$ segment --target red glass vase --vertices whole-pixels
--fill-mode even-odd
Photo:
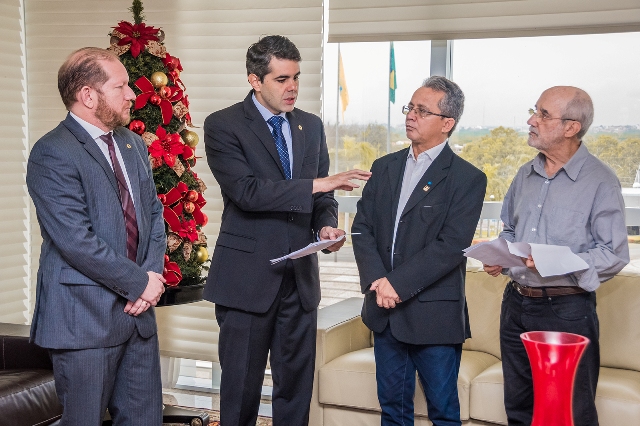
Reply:
[[[531,426],[573,426],[572,402],[574,381],[579,361],[590,340],[586,337],[570,333],[539,331],[522,333],[520,337],[523,342],[529,358],[532,371],[534,394],[534,410]]]

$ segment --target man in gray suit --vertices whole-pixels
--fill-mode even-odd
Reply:
[[[100,425],[107,406],[115,425],[160,425],[162,421],[162,401],[157,331],[153,309],[164,290],[162,272],[166,244],[161,204],[157,197],[145,145],[139,136],[122,127],[129,122],[131,101],[136,97],[128,85],[127,71],[113,52],[95,48],[85,48],[72,53],[61,67],[58,74],[59,91],[69,113],[63,121],[34,145],[28,161],[27,185],[35,206],[43,240],[37,279],[36,303],[30,337],[36,344],[49,349],[53,362],[57,393],[64,409],[61,425]]]

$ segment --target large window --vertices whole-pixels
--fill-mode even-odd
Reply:
[[[327,141],[332,158],[332,172],[342,171],[356,167],[368,170],[375,159],[380,156],[407,146],[404,124],[404,116],[401,112],[401,107],[409,101],[413,93],[429,75],[430,57],[430,41],[419,41],[415,42],[397,42],[393,44],[396,83],[395,102],[390,102],[390,65],[391,43],[386,42],[374,43],[325,44],[323,78],[324,83],[323,116],[327,133]],[[342,90],[348,92],[348,103],[342,101],[347,97],[338,95],[339,55],[342,59],[343,73]]]
[[[453,52],[453,79],[461,86],[466,96],[465,111],[454,140],[465,147],[461,155],[483,169],[490,179],[486,199],[501,200],[519,166],[530,159],[537,152],[526,145],[528,109],[533,107],[542,91],[552,86],[561,85],[577,86],[587,91],[593,99],[595,110],[594,122],[584,140],[590,151],[613,168],[625,188],[632,188],[640,160],[640,87],[637,82],[640,71],[640,57],[636,54],[640,41],[640,33],[473,40],[455,40]]]

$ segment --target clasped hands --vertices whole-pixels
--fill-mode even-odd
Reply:
[[[370,287],[370,290],[376,292],[376,297],[377,305],[386,309],[395,308],[397,304],[402,302],[397,293],[387,278],[383,277],[373,282]]]
[[[149,281],[145,289],[138,299],[134,302],[128,300],[123,312],[133,316],[137,316],[149,309],[152,306],[156,306],[161,296],[165,292],[164,284],[166,281],[162,274],[156,273],[148,270]]]

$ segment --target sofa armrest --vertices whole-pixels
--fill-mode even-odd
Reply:
[[[341,355],[371,346],[371,332],[363,323],[360,315],[363,298],[353,297],[318,310],[317,342],[316,353],[316,369]]]
[[[0,323],[0,369],[4,370],[13,369],[43,369],[52,370],[52,364],[47,350],[29,342],[29,333],[30,327],[26,325],[10,324]]]

